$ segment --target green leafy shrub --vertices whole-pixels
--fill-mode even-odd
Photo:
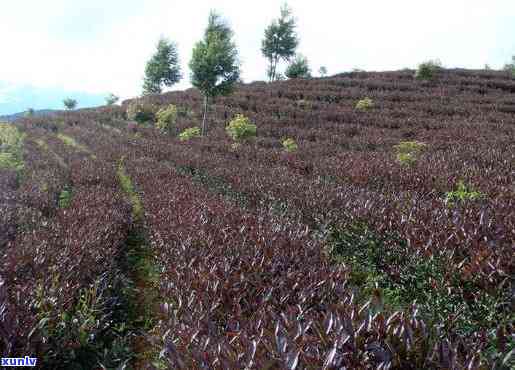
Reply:
[[[426,144],[421,142],[415,141],[404,141],[394,146],[397,154],[396,157],[399,162],[404,165],[411,165],[415,163],[419,156],[426,147]]]
[[[62,190],[59,196],[59,208],[67,208],[70,206],[72,198],[72,192],[69,190]]]
[[[192,127],[184,130],[180,133],[179,138],[180,141],[187,141],[193,138],[200,137],[201,135],[200,129],[197,127]]]
[[[227,133],[235,142],[239,143],[250,139],[256,136],[257,129],[256,125],[252,124],[248,118],[241,114],[238,114],[229,124],[226,128]]]
[[[125,338],[119,336],[115,327],[110,327],[112,322],[106,313],[109,308],[108,293],[108,288],[103,287],[98,278],[91,287],[81,289],[78,302],[65,311],[60,311],[58,315],[51,309],[53,302],[47,297],[48,292],[44,291],[42,285],[37,286],[38,317],[39,321],[37,328],[48,348],[47,352],[37,361],[45,364],[44,368],[81,369],[88,369],[97,368],[100,360],[111,368],[115,368],[118,363],[125,361],[130,357],[129,341]],[[52,286],[52,290],[57,288]]]
[[[175,125],[177,121],[178,111],[176,105],[170,105],[167,107],[159,110],[156,115],[157,120],[156,127],[162,132],[171,132]]]
[[[416,161],[417,158],[411,153],[398,153],[397,155],[397,159],[401,164],[406,165],[413,165]]]
[[[298,150],[298,146],[296,142],[291,138],[286,138],[282,143],[284,150],[288,152],[294,152]]]
[[[414,77],[420,80],[431,80],[438,71],[442,68],[442,63],[438,60],[429,60],[425,62],[424,62],[419,65],[417,70]]]
[[[484,194],[480,192],[474,190],[470,187],[466,186],[463,181],[458,181],[458,185],[456,190],[450,191],[445,194],[445,199],[448,204],[453,204],[459,202],[463,202],[471,200],[475,200],[483,198]]]
[[[139,123],[143,123],[155,121],[157,109],[155,105],[147,103],[137,102],[133,102],[128,105],[127,111],[127,118],[130,120],[135,121]]]
[[[362,111],[368,110],[374,106],[374,104],[373,100],[367,97],[366,98],[359,100],[356,105],[355,108]]]
[[[285,76],[291,79],[296,78],[311,78],[311,72],[307,58],[305,56],[298,54],[292,61],[288,66],[285,72]]]
[[[418,153],[422,152],[425,148],[426,144],[421,142],[415,141],[404,141],[395,146],[395,148],[398,152],[414,153]]]

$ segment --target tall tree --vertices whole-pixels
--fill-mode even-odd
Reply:
[[[204,112],[202,124],[202,135],[206,135],[207,129],[207,113],[210,100],[219,95],[228,95],[233,91],[235,83],[239,80],[240,74],[240,65],[238,57],[238,52],[235,44],[232,40],[233,32],[225,20],[222,19],[220,15],[211,10],[208,21],[208,25],[205,31],[203,39],[195,44],[189,66],[191,70],[191,81],[192,85],[200,90],[204,97]]]
[[[71,98],[67,98],[63,100],[63,104],[67,110],[71,110],[75,109],[78,103],[77,104],[77,100]]]
[[[505,71],[510,72],[515,79],[515,55],[513,56],[512,57],[512,62],[510,63],[505,64],[504,69]]]
[[[119,99],[120,98],[112,93],[109,94],[109,95],[105,97],[106,104],[108,105],[112,105],[116,103]]]
[[[268,59],[269,63],[267,74],[270,81],[275,81],[277,76],[277,66],[280,60],[290,61],[295,54],[299,41],[298,37],[295,31],[296,26],[296,22],[288,5],[284,4],[281,9],[281,16],[277,19],[273,20],[271,24],[265,29],[265,35],[262,44],[261,50],[263,55]]]
[[[143,94],[161,93],[163,86],[170,87],[181,80],[181,73],[177,48],[176,44],[162,37],[161,37],[157,45],[157,49],[155,53],[147,63],[145,70],[145,75],[143,87]]]

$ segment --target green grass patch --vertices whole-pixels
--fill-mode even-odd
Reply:
[[[78,143],[73,137],[60,133],[58,133],[57,136],[65,145],[72,147],[78,150],[86,153],[91,155],[93,159],[97,157],[93,154],[91,152],[87,147],[83,145]]]
[[[70,136],[60,133],[56,135],[64,144],[75,148],[81,148],[81,146],[71,137]]]
[[[36,139],[35,141],[38,146],[44,151],[51,153],[56,159],[60,166],[64,168],[67,168],[67,165],[63,158],[53,151],[43,139]]]
[[[129,175],[127,174],[123,165],[123,158],[119,163],[117,173],[118,178],[120,182],[122,188],[124,192],[128,195],[132,205],[132,210],[133,216],[136,221],[140,221],[144,215],[143,206],[139,194],[136,192],[131,179]]]
[[[153,309],[159,297],[157,288],[160,280],[160,273],[150,248],[147,247],[147,239],[143,230],[135,228],[129,235],[126,243],[128,248],[127,259],[127,264],[132,272],[133,277],[136,285],[132,287],[134,291],[138,296],[138,300],[133,300],[129,310],[129,322],[136,326],[145,330],[150,330],[155,326],[155,321]]]
[[[119,163],[117,173],[122,188],[129,198],[132,205],[132,211],[133,217],[136,222],[129,233],[126,242],[127,247],[125,257],[121,263],[121,267],[127,277],[129,282],[123,294],[127,309],[126,324],[135,335],[132,341],[134,368],[144,368],[150,363],[159,368],[162,364],[158,361],[159,353],[152,343],[150,343],[142,333],[151,331],[157,323],[157,314],[161,300],[159,292],[160,269],[152,252],[148,245],[148,238],[142,223],[144,212],[142,201],[125,169],[122,158]]]

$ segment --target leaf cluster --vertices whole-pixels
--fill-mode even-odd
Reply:
[[[179,140],[182,141],[188,141],[201,135],[200,130],[198,127],[189,127],[191,128],[187,128],[180,133],[179,136]]]
[[[169,87],[179,82],[182,76],[176,44],[162,37],[158,42],[155,53],[147,63],[145,69],[145,75],[143,87],[143,94],[158,94],[162,92],[163,86]]]
[[[156,114],[156,120],[157,118],[156,127],[162,132],[170,132],[175,126],[177,122],[178,113],[178,109],[175,105],[171,104],[171,105],[160,109]]]
[[[307,58],[305,56],[298,54],[292,61],[288,66],[285,72],[285,76],[288,78],[311,78],[311,72]]]
[[[230,121],[226,128],[226,131],[233,141],[237,142],[241,142],[246,141],[256,136],[257,129],[255,125],[250,122],[249,118],[244,116],[245,115],[238,114],[234,119]]]

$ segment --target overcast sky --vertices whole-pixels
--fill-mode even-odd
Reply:
[[[261,55],[260,47],[264,29],[278,15],[282,1],[262,0],[254,1],[232,0],[208,0],[1,0],[0,13],[0,81],[5,85],[2,94],[9,94],[7,86],[26,85],[98,93],[112,92],[125,98],[140,95],[145,63],[154,51],[157,40],[162,35],[178,43],[184,78],[174,89],[189,87],[189,73],[188,64],[194,43],[201,38],[210,9],[217,9],[229,22],[234,29],[242,63],[243,78],[246,82],[265,79],[266,61]],[[515,0],[373,0],[365,1],[343,0],[290,0],[289,3],[298,22],[298,31],[301,41],[298,51],[307,56],[313,71],[325,64],[330,75],[356,68],[368,70],[391,70],[411,67],[428,58],[439,58],[446,67],[480,68],[487,64],[498,69],[515,54]]]

